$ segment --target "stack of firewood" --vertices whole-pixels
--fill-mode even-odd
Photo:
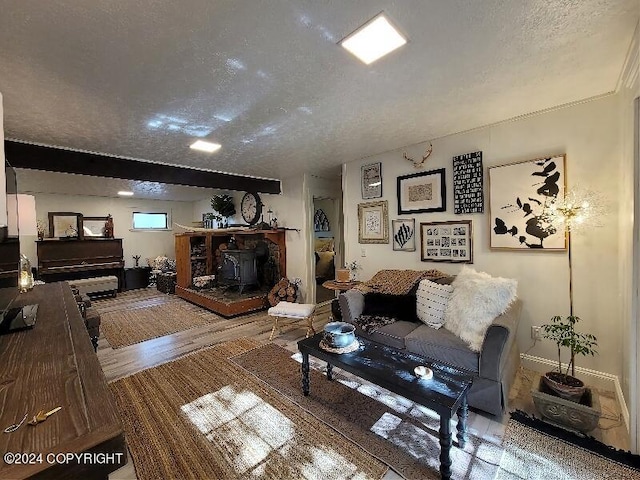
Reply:
[[[268,295],[268,300],[271,306],[277,305],[280,301],[295,302],[297,297],[297,287],[286,278],[283,278],[273,287]]]

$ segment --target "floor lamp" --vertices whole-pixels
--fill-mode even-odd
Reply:
[[[572,233],[581,231],[588,228],[601,226],[600,222],[604,212],[603,203],[600,196],[595,192],[577,187],[571,190],[566,190],[563,198],[557,198],[546,206],[542,215],[545,221],[557,231],[564,231],[567,236],[568,259],[569,269],[569,287],[570,315],[574,316],[573,305],[573,282],[572,259],[572,244],[571,239]]]

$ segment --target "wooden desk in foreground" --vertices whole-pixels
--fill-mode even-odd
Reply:
[[[33,329],[0,336],[0,431],[21,420],[27,412],[28,420],[40,410],[48,411],[58,406],[63,408],[38,426],[23,425],[13,433],[0,433],[0,454],[4,457],[0,464],[0,478],[107,478],[108,474],[127,463],[127,454],[123,428],[108,386],[69,286],[64,281],[38,286],[16,299],[21,305],[39,303],[37,322]]]

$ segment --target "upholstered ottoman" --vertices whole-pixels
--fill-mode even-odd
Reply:
[[[85,279],[69,280],[68,282],[72,288],[75,287],[81,295],[96,296],[109,295],[116,296],[118,289],[118,278],[115,276],[106,276],[102,277],[94,277]]]
[[[312,323],[315,316],[315,304],[301,304],[283,301],[281,301],[276,305],[268,309],[268,315],[274,317],[274,323],[269,340],[271,341],[277,329],[280,333],[280,328],[278,324],[280,318],[285,318],[299,320],[301,319],[306,320],[307,328],[306,337],[316,333]]]

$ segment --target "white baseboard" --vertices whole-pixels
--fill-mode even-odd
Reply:
[[[588,384],[598,388],[614,392],[619,403],[627,431],[629,431],[630,426],[629,421],[629,413],[618,376],[581,367],[575,367],[576,376]],[[541,357],[534,356],[526,354],[520,354],[522,365],[526,368],[540,373],[544,373],[557,367],[557,362]],[[563,368],[566,368],[567,364],[562,364]]]

